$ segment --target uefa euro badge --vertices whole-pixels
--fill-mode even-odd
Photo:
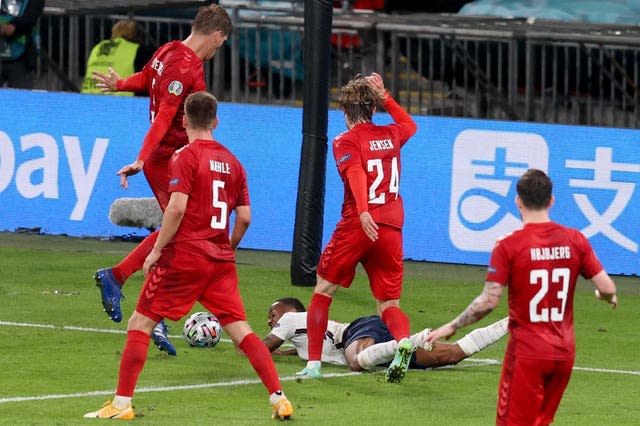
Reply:
[[[168,88],[168,92],[174,95],[179,96],[182,92],[183,90],[183,86],[181,82],[177,81],[173,81],[169,84]]]

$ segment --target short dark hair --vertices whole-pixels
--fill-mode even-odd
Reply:
[[[217,116],[217,100],[213,95],[205,91],[191,93],[185,100],[185,113],[191,127],[199,129],[212,129],[214,121]]]
[[[299,299],[292,297],[287,297],[276,300],[274,303],[281,303],[285,305],[293,308],[298,312],[305,312],[306,310],[305,306],[304,305]]]
[[[539,210],[547,208],[550,203],[552,193],[553,185],[550,179],[543,171],[536,169],[528,169],[517,182],[517,192],[524,206],[533,210]]]
[[[342,87],[338,103],[351,123],[370,122],[372,118],[375,107],[382,104],[384,100],[383,95],[370,84],[364,76],[358,75]]]
[[[197,34],[203,34],[208,35],[218,31],[225,35],[229,34],[232,26],[230,18],[226,10],[218,5],[214,4],[212,5],[200,7],[192,25],[192,31]]]

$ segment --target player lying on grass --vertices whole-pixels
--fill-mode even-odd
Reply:
[[[378,367],[382,367],[389,363],[394,357],[398,343],[392,336],[384,323],[379,316],[359,317],[350,323],[341,323],[329,320],[322,347],[322,359],[332,364],[348,366],[352,371],[372,370]],[[508,317],[485,327],[474,330],[455,343],[439,342],[433,347],[426,344],[426,337],[431,329],[425,329],[409,337],[418,349],[413,353],[409,368],[421,369],[452,365],[488,347],[507,334]],[[276,355],[296,355],[304,360],[308,360],[308,342],[306,330],[306,321],[307,313],[302,302],[292,296],[274,301],[268,312],[268,322],[271,332],[263,340],[268,349]],[[295,348],[283,350],[278,349],[288,340]]]

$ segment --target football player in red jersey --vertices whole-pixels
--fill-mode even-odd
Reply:
[[[617,303],[616,286],[599,261],[586,237],[577,230],[565,227],[550,220],[548,210],[553,205],[552,182],[544,172],[531,168],[518,180],[516,204],[521,213],[524,227],[498,240],[493,249],[483,292],[454,320],[431,332],[426,339],[430,343],[453,335],[457,329],[480,320],[498,305],[504,287],[509,287],[509,340],[504,359],[498,397],[496,424],[501,425],[547,425],[551,423],[571,375],[575,354],[573,314],[573,297],[578,276],[591,280],[596,288],[596,296],[615,307]]]
[[[197,301],[219,318],[220,324],[236,345],[247,357],[268,390],[274,417],[289,418],[293,412],[292,405],[283,393],[278,375],[269,350],[252,330],[246,319],[244,307],[239,291],[234,252],[250,223],[251,215],[246,174],[241,164],[231,152],[213,139],[211,131],[217,126],[217,102],[214,96],[204,91],[192,94],[186,99],[184,121],[190,143],[174,153],[169,168],[169,188],[170,196],[158,237],[143,266],[146,278],[135,311],[129,319],[126,344],[121,361],[117,391],[114,400],[96,412],[87,413],[84,417],[113,418],[134,418],[131,402],[137,379],[146,360],[150,335],[156,324],[164,317],[177,321],[187,314]],[[230,239],[229,234],[229,215],[235,211],[235,220]]]
[[[320,259],[317,271],[317,282],[308,310],[307,323],[309,346],[309,360],[306,368],[296,374],[300,376],[320,377],[322,342],[327,326],[329,308],[334,294],[339,287],[349,287],[353,281],[357,264],[361,262],[369,278],[371,291],[377,302],[377,311],[393,336],[399,343],[396,355],[387,372],[386,381],[399,382],[405,374],[414,348],[409,338],[410,332],[409,319],[399,306],[403,274],[402,229],[404,218],[402,199],[399,192],[401,166],[400,150],[417,129],[415,122],[386,91],[381,76],[375,73],[365,77],[357,77],[342,87],[339,103],[344,113],[348,130],[333,140],[333,152],[339,173],[344,183],[344,199],[342,209],[342,217]],[[371,122],[377,105],[383,105],[396,124],[380,126]]]
[[[203,62],[211,59],[227,38],[231,28],[231,22],[226,10],[216,4],[200,8],[193,22],[191,33],[185,40],[169,42],[158,49],[142,71],[122,79],[111,69],[109,74],[94,73],[97,87],[104,91],[147,91],[150,95],[150,116],[151,124],[137,158],[134,162],[121,168],[117,173],[121,179],[121,186],[127,189],[129,176],[135,175],[142,170],[163,212],[168,202],[168,163],[174,151],[189,143],[183,126],[184,102],[188,94],[206,89],[204,77]],[[104,268],[97,271],[95,277],[98,286],[101,290],[102,302],[106,313],[115,322],[123,320],[120,307],[121,287],[130,275],[142,268],[143,262],[153,246],[158,234],[157,230],[144,239],[129,255],[113,268]],[[154,333],[154,342],[163,350],[175,356],[175,349],[166,338],[166,327],[162,322]]]

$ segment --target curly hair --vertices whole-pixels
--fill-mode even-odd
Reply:
[[[338,103],[351,123],[370,122],[374,111],[375,107],[382,104],[384,100],[384,94],[374,88],[367,80],[364,76],[358,75],[347,83],[342,87]]]

